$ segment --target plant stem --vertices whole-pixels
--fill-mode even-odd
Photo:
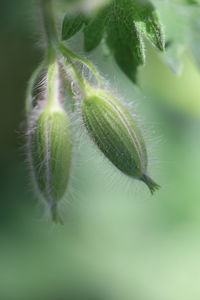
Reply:
[[[72,58],[73,59],[81,62],[89,68],[95,76],[96,79],[100,86],[100,87],[104,87],[104,84],[100,74],[99,73],[92,63],[86,59],[83,58],[79,56],[70,50],[61,43],[59,43],[58,48],[63,55],[67,57],[67,56]]]
[[[53,11],[53,7],[52,0],[40,0],[42,14],[44,29],[48,45],[50,47],[55,49],[55,47],[58,42],[58,37],[56,28],[56,24]]]
[[[51,109],[52,108],[56,109],[54,108],[59,104],[58,101],[58,92],[59,88],[58,83],[58,67],[56,53],[57,49],[56,47],[58,43],[58,36],[57,32],[55,19],[53,9],[53,5],[52,0],[40,0],[44,29],[47,41],[47,50],[46,48],[48,61],[47,84],[47,96],[48,102],[47,106]]]
[[[59,78],[58,69],[58,64],[56,58],[56,52],[50,49],[48,54],[49,58],[49,63],[47,75],[47,90],[48,108],[53,109],[57,109],[55,108],[59,107],[59,89],[58,76]]]
[[[93,73],[100,87],[104,87],[104,83],[99,73],[91,62],[79,56],[59,42],[59,40],[56,28],[56,24],[53,9],[53,4],[52,0],[40,0],[44,29],[47,41],[47,55],[49,63],[49,68],[47,78],[48,76],[48,92],[51,96],[49,99],[49,106],[55,105],[56,98],[53,99],[52,94],[53,96],[53,89],[55,93],[57,88],[54,83],[54,88],[49,85],[53,83],[53,76],[55,80],[57,72],[58,64],[57,66],[56,59],[58,50],[64,56],[68,59],[68,65],[77,81],[78,81],[83,91],[86,93],[88,89],[90,89],[85,79],[83,79],[73,62],[73,60],[79,61],[83,64],[87,66],[89,70]]]

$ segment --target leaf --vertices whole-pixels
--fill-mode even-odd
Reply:
[[[84,45],[85,51],[89,52],[96,48],[98,46],[102,39],[105,31],[106,24],[109,11],[107,5],[106,7],[101,9],[96,16],[95,16],[90,20],[89,24],[85,27],[84,34]]]
[[[163,29],[159,18],[157,12],[154,7],[149,1],[145,1],[137,0],[134,5],[136,7],[134,8],[135,14],[135,19],[138,25],[143,32],[152,43],[153,45],[159,49],[159,50],[164,51],[165,47],[165,43]]]
[[[135,82],[136,80],[136,71],[138,66],[144,63],[145,57],[143,42],[142,38],[141,33],[138,29],[136,23],[132,21],[131,15],[128,14],[129,7],[127,5],[127,10],[121,10],[120,6],[115,4],[115,8],[113,11],[112,17],[111,15],[109,25],[107,29],[107,42],[119,66],[130,79]]]
[[[107,43],[116,60],[117,64],[130,79],[135,82],[137,67],[145,63],[145,55],[143,39],[143,35],[149,38],[154,45],[160,50],[164,50],[164,37],[161,25],[154,6],[147,0],[113,0],[110,2],[91,19],[86,26],[84,31],[85,45],[85,51],[91,51],[97,47],[105,34]]]
[[[79,31],[80,31],[83,26],[85,21],[85,17],[81,14],[77,15],[69,15],[67,14],[64,19],[62,29],[62,40],[67,40],[77,33]]]
[[[139,65],[135,60],[132,51],[128,48],[117,48],[119,49],[115,51],[114,56],[116,61],[118,65],[125,74],[135,83],[137,80],[137,68]]]

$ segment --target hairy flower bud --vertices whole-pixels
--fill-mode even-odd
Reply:
[[[32,166],[35,180],[39,190],[43,197],[49,203],[52,213],[52,217],[55,222],[61,222],[57,212],[57,207],[58,201],[62,199],[66,191],[69,179],[71,163],[71,158],[72,146],[69,128],[69,122],[67,114],[60,108],[54,109],[56,110],[46,108],[40,115],[36,123],[35,128],[32,133],[30,142]]]
[[[126,108],[117,100],[111,95],[102,91],[96,91],[96,93],[92,96],[87,97],[83,102],[82,107],[82,111],[84,123],[91,137],[95,143],[108,159],[120,170],[128,176],[139,179],[146,183],[152,193],[160,187],[155,182],[146,175],[147,169],[147,153],[145,144],[141,133],[136,122]]]
[[[62,223],[58,213],[58,203],[63,197],[67,188],[70,176],[72,152],[72,145],[68,115],[63,108],[63,96],[61,92],[62,78],[55,52],[50,49],[49,51],[47,71],[44,82],[44,87],[37,100],[37,104],[28,119],[29,120],[28,139],[29,155],[33,176],[38,190],[43,199],[47,202],[50,208],[53,220],[58,223],[58,222]]]

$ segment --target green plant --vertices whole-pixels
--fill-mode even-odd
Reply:
[[[124,105],[108,91],[105,81],[96,68],[90,61],[73,52],[64,43],[83,28],[85,51],[91,51],[98,46],[102,39],[106,42],[107,46],[121,69],[133,82],[137,81],[137,68],[145,62],[145,56],[144,37],[148,38],[155,47],[163,52],[165,48],[165,42],[163,30],[155,7],[149,0],[118,0],[102,1],[101,5],[89,13],[84,10],[84,1],[62,1],[68,10],[62,25],[61,39],[56,24],[56,11],[53,0],[39,0],[40,5],[45,39],[45,57],[30,79],[27,90],[26,107],[28,126],[28,141],[29,153],[34,181],[39,193],[48,204],[54,221],[61,222],[56,206],[65,194],[70,177],[70,172],[72,157],[73,136],[71,132],[70,115],[72,115],[78,106],[82,108],[83,121],[87,130],[95,143],[104,155],[121,171],[128,176],[139,179],[146,183],[152,193],[160,187],[147,175],[147,152],[144,140],[137,123]],[[86,76],[80,69],[84,66],[92,76]],[[43,78],[42,88],[38,89],[38,83]],[[37,88],[37,96],[32,95]],[[76,87],[75,95],[72,85]]]

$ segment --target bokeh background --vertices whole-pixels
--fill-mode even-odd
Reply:
[[[174,74],[166,65],[162,56],[147,43],[147,64],[139,71],[139,87],[134,86],[122,73],[111,58],[103,55],[101,49],[97,49],[90,57],[110,83],[110,87],[132,105],[144,130],[149,151],[149,172],[162,187],[153,197],[142,183],[126,178],[104,159],[89,140],[82,135],[76,142],[75,167],[73,178],[73,189],[61,208],[65,221],[65,226],[54,226],[44,215],[43,206],[39,204],[30,183],[24,144],[24,100],[26,84],[31,73],[40,61],[42,56],[42,50],[38,42],[38,29],[33,2],[25,0],[0,0],[0,168],[0,299],[5,300],[32,299],[55,300],[97,300],[128,299],[147,300],[196,300],[200,298],[200,73],[189,50],[182,51],[182,59],[183,69],[181,75]],[[78,34],[68,45],[83,55],[82,35]]]

